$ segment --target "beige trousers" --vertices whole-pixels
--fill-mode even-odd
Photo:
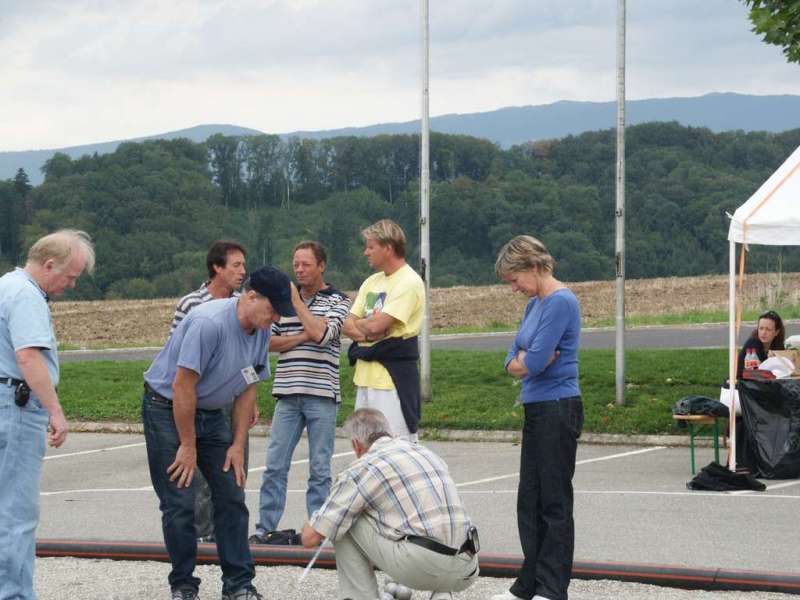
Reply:
[[[379,597],[377,581],[374,571],[375,566],[395,581],[415,590],[427,590],[435,592],[459,592],[470,586],[479,577],[478,557],[464,553],[453,556],[442,555],[406,541],[389,540],[381,535],[371,519],[363,516],[356,520],[346,535],[334,544],[339,586],[338,595],[339,599],[364,600],[374,600]]]

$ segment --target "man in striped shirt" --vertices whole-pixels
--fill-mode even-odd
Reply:
[[[240,290],[246,274],[246,252],[243,246],[234,241],[224,240],[216,240],[209,248],[206,259],[206,263],[209,279],[198,289],[184,296],[177,304],[170,331],[170,337],[176,328],[193,308],[212,300],[240,296]],[[195,524],[198,541],[215,542],[213,513],[214,509],[210,489],[202,474],[198,471],[195,477]],[[232,423],[232,405],[223,408],[228,424]],[[256,402],[250,427],[257,423],[259,416],[258,405]],[[245,471],[249,460],[249,443],[245,445]]]
[[[350,306],[349,298],[323,281],[328,258],[324,248],[319,242],[303,241],[294,248],[293,266],[302,302],[295,302],[296,317],[288,317],[273,325],[270,351],[279,353],[272,394],[277,398],[271,429],[270,439],[260,493],[259,519],[251,543],[271,543],[274,538],[270,535],[277,527],[284,512],[288,477],[292,456],[304,428],[308,431],[309,455],[309,476],[306,497],[307,514],[311,515],[322,503],[329,492],[331,481],[331,461],[334,445],[337,410],[341,400],[339,378],[340,332]]]
[[[444,461],[424,446],[389,435],[390,425],[383,413],[375,409],[363,408],[355,411],[348,421],[352,443],[357,459],[339,475],[326,501],[305,526],[302,532],[303,546],[314,547],[327,538],[334,543],[338,575],[340,599],[371,600],[379,597],[374,566],[400,584],[416,589],[432,591],[431,600],[451,599],[453,591],[463,591],[478,577],[477,536]]]

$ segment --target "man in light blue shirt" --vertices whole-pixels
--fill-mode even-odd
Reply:
[[[270,376],[268,353],[271,325],[284,316],[295,316],[294,302],[302,302],[287,275],[272,267],[265,266],[253,272],[245,283],[241,297],[211,301],[194,308],[179,324],[144,376],[145,384],[142,412],[151,479],[160,501],[164,539],[173,567],[168,579],[173,600],[193,600],[197,599],[200,580],[193,575],[198,553],[194,518],[195,490],[191,484],[196,470],[200,469],[210,487],[215,508],[214,520],[215,536],[222,567],[223,600],[261,600],[252,583],[255,573],[247,538],[249,514],[244,499],[245,482],[244,449],[256,397],[256,384]],[[233,403],[233,428],[229,427],[221,409]]]
[[[58,295],[73,287],[84,270],[92,273],[96,256],[88,235],[81,231],[61,230],[38,240],[30,249],[26,265],[0,277],[0,483],[0,599],[35,599],[33,576],[35,557],[35,530],[38,523],[40,477],[46,442],[59,448],[66,439],[68,427],[56,390],[59,379],[57,344],[47,301],[49,296]]]

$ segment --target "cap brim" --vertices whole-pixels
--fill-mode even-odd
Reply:
[[[281,317],[289,317],[298,316],[291,302],[284,301],[278,302],[272,301],[273,307]]]

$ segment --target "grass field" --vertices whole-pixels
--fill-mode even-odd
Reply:
[[[580,355],[582,391],[586,408],[585,431],[634,434],[675,433],[670,408],[680,398],[687,395],[706,395],[716,399],[725,374],[726,354],[725,350],[635,350],[627,352],[627,403],[623,408],[614,405],[614,352],[604,350],[584,350]],[[520,387],[502,368],[504,352],[436,351],[432,353],[432,382],[434,401],[424,405],[421,426],[426,429],[482,429],[489,430],[520,429],[524,410],[514,404]],[[146,362],[85,362],[63,364],[60,392],[62,402],[68,419],[139,422],[143,372],[150,364]],[[351,367],[342,361],[342,380],[343,404],[338,417],[340,424],[353,410],[354,393]],[[270,381],[259,385],[259,399],[263,421],[269,421],[274,408]]]

